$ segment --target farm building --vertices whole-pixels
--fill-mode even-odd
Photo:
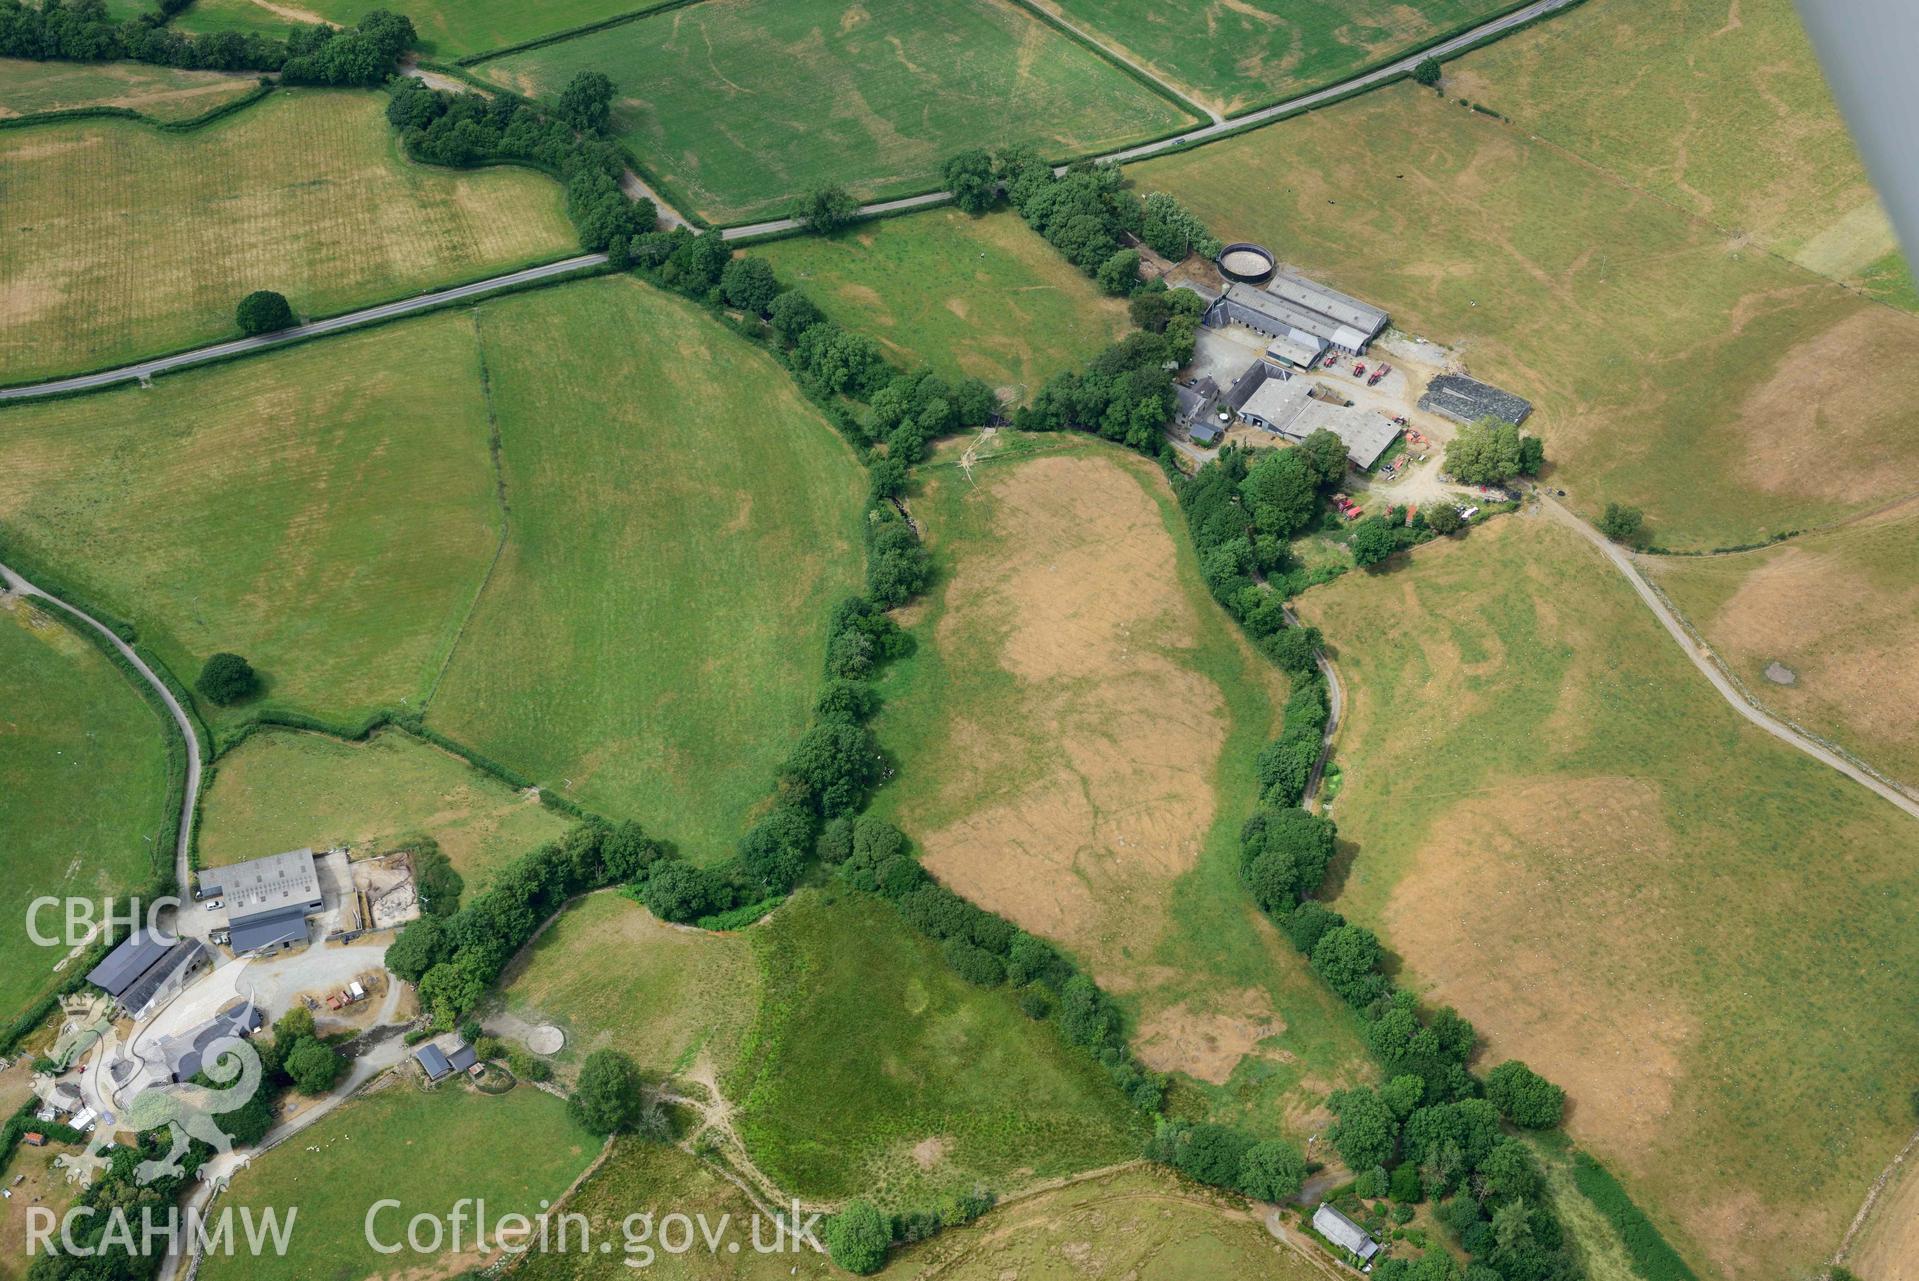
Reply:
[[[137,930],[87,975],[89,981],[113,998],[122,1011],[136,1020],[144,1018],[157,1004],[178,991],[206,968],[210,960],[205,948],[197,940],[168,939],[145,930]]]
[[[189,1032],[170,1039],[160,1047],[171,1079],[175,1083],[188,1081],[211,1064],[218,1066],[221,1055],[220,1042],[250,1037],[264,1025],[264,1015],[250,1000],[242,999],[231,1004],[208,1022]]]
[[[231,947],[236,955],[275,952],[308,942],[307,917],[322,910],[323,899],[312,849],[300,849],[228,866],[202,870],[199,879],[201,897],[225,897]]]
[[[453,1069],[446,1054],[435,1044],[429,1043],[422,1046],[416,1051],[414,1056],[424,1072],[429,1083],[439,1081],[451,1073]]]
[[[1189,384],[1177,384],[1174,388],[1176,403],[1176,422],[1196,443],[1209,444],[1218,438],[1220,433],[1213,419],[1220,397],[1220,389],[1211,378],[1203,377]]]
[[[1376,410],[1363,410],[1315,397],[1313,384],[1263,360],[1254,362],[1229,389],[1225,401],[1245,422],[1298,443],[1320,428],[1331,431],[1346,444],[1348,461],[1362,470],[1371,468],[1397,438],[1399,428]]]
[[[1462,424],[1490,417],[1516,426],[1522,424],[1532,412],[1533,406],[1523,398],[1463,375],[1447,373],[1434,378],[1418,402],[1419,409],[1440,414]]]
[[[1307,368],[1329,348],[1350,355],[1359,355],[1387,324],[1387,313],[1298,275],[1280,270],[1263,286],[1234,282],[1218,295],[1201,294],[1210,302],[1201,320],[1212,329],[1236,323],[1267,337],[1274,360]]]
[[[1362,1264],[1367,1264],[1381,1247],[1357,1224],[1331,1205],[1322,1202],[1313,1216],[1313,1227],[1320,1235],[1355,1256]]]

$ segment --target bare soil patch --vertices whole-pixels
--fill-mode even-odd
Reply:
[[[1684,1078],[1682,1059],[1698,1023],[1684,1001],[1659,980],[1658,951],[1641,943],[1683,928],[1684,913],[1653,879],[1635,873],[1636,864],[1672,862],[1680,856],[1664,823],[1661,800],[1652,786],[1620,776],[1523,782],[1464,798],[1437,819],[1410,872],[1396,885],[1385,910],[1393,946],[1417,958],[1431,999],[1456,1006],[1482,1032],[1486,1063],[1517,1056],[1564,1087],[1578,1104],[1568,1117],[1571,1132],[1607,1152],[1653,1151]],[[1594,849],[1590,832],[1611,833],[1604,849]]]
[[[1176,577],[1175,549],[1153,502],[1127,470],[1107,458],[1045,457],[993,475],[989,483],[1002,555],[967,560],[956,571],[937,639],[949,662],[995,662],[1020,684],[1025,723],[965,726],[979,760],[1023,757],[1034,739],[1047,745],[1045,757],[1022,778],[1005,782],[997,800],[924,837],[927,865],[958,892],[1036,932],[1065,942],[1086,959],[1101,982],[1123,991],[1139,987],[1140,975],[1126,953],[1147,953],[1165,928],[1164,897],[1173,880],[1193,866],[1215,811],[1210,775],[1225,737],[1223,700],[1216,686],[1174,661],[1195,623],[1186,595],[1165,589]]]
[[[1220,995],[1218,1009],[1197,1009],[1193,1001],[1182,1001],[1154,1011],[1142,1020],[1133,1045],[1141,1061],[1156,1071],[1180,1070],[1212,1084],[1225,1084],[1238,1064],[1257,1049],[1262,1041],[1285,1031],[1285,1024],[1276,1017],[1268,994],[1253,987]]]
[[[1864,1281],[1919,1281],[1919,1153],[1909,1153],[1889,1179],[1863,1228],[1842,1262]]]

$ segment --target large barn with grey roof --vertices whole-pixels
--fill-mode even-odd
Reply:
[[[234,954],[269,953],[308,942],[307,917],[323,910],[324,902],[312,849],[305,848],[217,868],[204,869],[199,875],[200,897],[224,897],[230,932],[229,942]]]
[[[1329,349],[1347,355],[1360,355],[1389,322],[1387,313],[1315,281],[1280,269],[1263,286],[1234,281],[1220,294],[1210,296],[1201,321],[1213,329],[1236,323],[1267,337],[1272,354],[1283,362],[1307,368]]]

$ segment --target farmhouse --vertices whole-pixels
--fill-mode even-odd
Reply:
[[[1362,1265],[1368,1263],[1381,1248],[1363,1229],[1338,1210],[1325,1203],[1321,1203],[1312,1220],[1314,1229],[1323,1237],[1355,1256]]]
[[[1434,378],[1418,402],[1419,409],[1441,414],[1463,424],[1489,417],[1517,426],[1524,423],[1534,407],[1523,398],[1460,374],[1447,373]]]
[[[185,1082],[205,1069],[210,1061],[217,1065],[222,1054],[220,1042],[249,1037],[264,1025],[264,1014],[249,1000],[243,998],[234,1002],[205,1024],[162,1043],[161,1050],[172,1082]]]
[[[145,1018],[158,1004],[175,993],[208,967],[209,955],[198,941],[183,939],[170,940],[142,929],[135,931],[88,974],[87,980],[108,994],[125,1014],[137,1020]]]
[[[1210,444],[1221,435],[1213,419],[1220,397],[1220,389],[1211,377],[1202,377],[1190,383],[1178,383],[1174,388],[1176,403],[1176,423],[1197,443]]]
[[[203,870],[199,879],[201,897],[225,896],[232,951],[237,955],[270,953],[308,942],[307,917],[322,910],[323,899],[312,849],[305,848],[228,866]]]
[[[1264,286],[1234,281],[1220,295],[1201,294],[1210,301],[1201,321],[1214,329],[1237,323],[1269,339],[1269,352],[1276,362],[1306,368],[1329,348],[1348,355],[1359,355],[1386,325],[1389,316],[1378,309],[1301,276],[1280,269]]]
[[[424,1044],[413,1054],[429,1083],[435,1083],[457,1072],[471,1072],[478,1064],[477,1054],[473,1047],[463,1040],[457,1040],[449,1052],[433,1041]]]
[[[1346,444],[1348,461],[1362,470],[1371,468],[1396,438],[1399,429],[1378,411],[1360,409],[1316,397],[1312,382],[1262,360],[1253,362],[1229,390],[1224,400],[1245,422],[1298,443],[1320,428],[1330,430]]]

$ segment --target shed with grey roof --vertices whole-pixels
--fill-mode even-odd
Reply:
[[[1296,442],[1303,441],[1316,430],[1326,429],[1345,443],[1348,461],[1363,470],[1373,467],[1397,437],[1399,428],[1376,410],[1366,410],[1315,398],[1311,382],[1259,361],[1236,381],[1227,401],[1239,396],[1238,415],[1253,425]]]
[[[464,1072],[476,1066],[478,1061],[475,1049],[463,1041],[447,1056],[447,1063],[452,1070]]]
[[[200,872],[201,897],[224,895],[230,935],[229,944],[236,955],[257,954],[305,943],[308,939],[306,916],[323,910],[324,902],[313,851],[305,848]]]
[[[1296,274],[1280,270],[1264,287],[1235,282],[1210,302],[1201,320],[1214,329],[1237,323],[1269,338],[1289,360],[1311,349],[1315,358],[1329,347],[1356,356],[1385,328],[1389,318],[1385,312]]]
[[[163,958],[174,944],[173,939],[137,928],[132,935],[111,951],[103,961],[87,974],[87,980],[116,999],[134,985],[144,973]]]
[[[121,1009],[136,1020],[144,1019],[162,1000],[177,992],[207,967],[210,959],[205,947],[197,940],[181,939],[174,942],[170,948],[116,999]]]
[[[430,1043],[420,1046],[414,1055],[430,1082],[442,1079],[451,1073],[453,1068],[446,1054],[436,1045]]]
[[[1322,1202],[1312,1218],[1314,1229],[1324,1238],[1355,1256],[1363,1264],[1369,1262],[1380,1250],[1379,1244],[1357,1224],[1331,1205]]]

